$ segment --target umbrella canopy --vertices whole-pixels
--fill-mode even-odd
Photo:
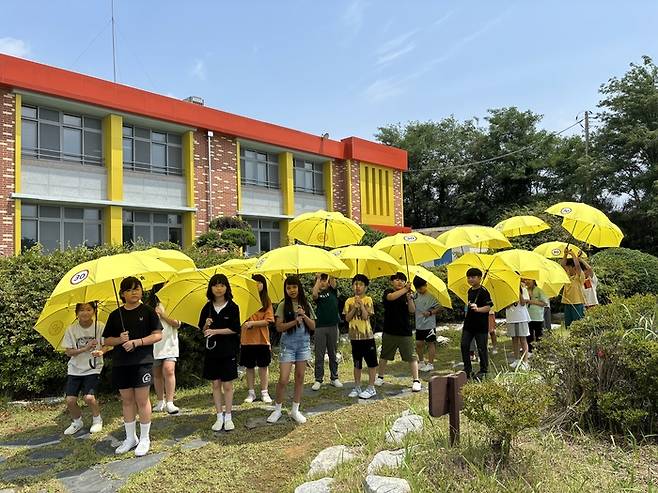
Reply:
[[[589,221],[584,221],[576,219],[564,218],[562,224],[565,229],[571,233],[574,238],[584,243],[592,245],[600,248],[611,247],[619,247],[624,236],[620,228],[610,221],[600,221],[596,219]]]
[[[513,249],[494,254],[494,256],[501,258],[514,270],[519,273],[521,277],[535,280],[538,286],[550,296],[556,296],[562,287],[570,282],[569,278],[562,266],[546,258],[538,253],[519,249]]]
[[[537,282],[538,286],[550,297],[554,297],[558,295],[563,286],[570,282],[569,278],[564,269],[561,265],[554,261],[547,259],[546,269],[541,278]]]
[[[409,270],[411,277],[410,282],[416,277],[419,277],[427,282],[428,292],[437,299],[441,305],[448,308],[452,308],[451,301],[447,286],[440,278],[430,271],[421,266],[410,266]]]
[[[61,304],[55,303],[48,301],[44,307],[34,327],[55,349],[61,349],[61,344],[67,328],[76,321],[75,305]],[[96,320],[105,323],[111,311],[117,307],[114,298],[97,304],[97,309]],[[97,333],[96,338],[100,337],[102,333]]]
[[[433,238],[429,236],[418,233],[399,233],[393,236],[385,237],[379,241],[372,247],[387,253],[408,270],[408,266],[422,263],[441,258],[447,249]]]
[[[467,282],[466,273],[469,268],[474,267],[480,269],[483,273],[482,285],[488,290],[494,303],[494,309],[497,311],[519,301],[520,277],[506,262],[499,257],[483,254],[468,253],[447,265],[448,277],[448,288],[460,297],[464,302],[468,303],[468,292],[469,286]]]
[[[550,229],[549,225],[541,219],[535,216],[527,215],[521,215],[519,216],[514,216],[504,220],[495,225],[494,228],[500,232],[505,236],[509,238],[519,236],[533,234]]]
[[[146,255],[157,259],[169,265],[177,271],[188,269],[195,269],[196,267],[194,261],[187,255],[180,251],[172,249],[167,249],[151,248],[146,250],[131,252],[131,255]]]
[[[288,236],[291,240],[297,240],[307,245],[327,247],[335,248],[359,243],[365,232],[355,221],[346,217],[341,212],[330,212],[323,210],[301,214],[289,223]]]
[[[268,275],[273,273],[286,274],[296,274],[322,272],[333,275],[338,275],[343,271],[347,270],[347,266],[335,256],[323,249],[304,245],[290,245],[272,250],[261,256],[253,267],[248,271],[250,274],[259,273]]]
[[[448,249],[470,246],[478,248],[495,249],[508,248],[512,246],[508,239],[499,231],[490,227],[473,225],[475,226],[459,226],[443,233],[437,237],[437,241]]]
[[[563,258],[565,250],[568,248],[574,251],[578,256],[587,257],[586,253],[575,245],[571,245],[560,241],[549,242],[543,243],[534,248],[533,251],[547,258]]]
[[[254,257],[252,258],[238,258],[230,259],[220,264],[221,267],[232,272],[240,274],[244,274],[256,264],[259,259]]]
[[[546,209],[545,212],[565,218],[589,221],[591,220],[608,221],[610,220],[603,212],[596,208],[587,204],[576,202],[560,202]]]
[[[350,246],[342,248],[336,249],[330,252],[342,261],[349,269],[341,273],[340,277],[350,278],[358,274],[366,275],[370,279],[385,276],[389,276],[395,274],[400,268],[399,263],[392,257],[383,251],[367,246]]]
[[[170,317],[180,320],[192,326],[197,326],[199,321],[199,315],[203,307],[208,301],[206,294],[209,281],[214,274],[225,274],[228,278],[233,295],[233,300],[240,309],[241,323],[246,320],[262,307],[258,290],[257,283],[250,278],[230,271],[218,266],[187,272],[182,272],[175,275],[168,282],[158,293],[158,297],[166,309]]]

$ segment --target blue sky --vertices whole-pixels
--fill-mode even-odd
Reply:
[[[115,0],[117,39],[118,82],[175,97],[202,96],[208,106],[318,134],[328,132],[335,140],[353,135],[371,139],[378,126],[412,120],[437,120],[453,114],[460,119],[485,116],[487,108],[514,106],[544,114],[543,127],[558,131],[572,124],[580,111],[596,109],[599,86],[612,76],[624,74],[630,62],[640,62],[642,54],[658,59],[658,1],[450,1],[352,0],[168,1]],[[110,0],[4,2],[0,25],[0,51],[103,78],[112,79]]]

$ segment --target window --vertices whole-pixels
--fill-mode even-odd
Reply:
[[[275,154],[241,148],[240,152],[241,180],[243,184],[262,186],[270,188],[279,188],[279,173],[278,156]]]
[[[124,243],[130,243],[141,241],[148,243],[171,242],[182,246],[182,218],[181,214],[155,213],[139,211],[123,210],[123,239]]]
[[[302,159],[294,159],[294,177],[295,191],[307,192],[317,194],[324,194],[323,173],[323,163],[316,163]]]
[[[256,246],[247,246],[247,255],[254,255],[280,247],[280,229],[279,222],[274,220],[260,219],[252,219],[247,221],[252,229],[256,239]]]
[[[102,214],[100,209],[92,208],[85,208],[63,207],[47,205],[23,204],[21,208],[21,249],[26,250],[41,242],[45,251],[52,251],[82,245],[90,247],[99,246],[102,242]]]
[[[124,125],[123,130],[123,158],[124,168],[136,171],[173,175],[182,175],[182,140],[180,135],[172,134],[128,125]]]
[[[96,118],[72,114],[42,107],[23,105],[21,119],[22,145],[22,154],[40,159],[54,159],[85,164],[102,165],[102,144],[101,121]]]

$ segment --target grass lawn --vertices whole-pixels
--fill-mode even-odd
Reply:
[[[414,492],[459,491],[479,492],[658,491],[658,446],[621,444],[581,434],[565,437],[535,430],[523,436],[518,442],[510,463],[505,467],[492,463],[483,428],[462,416],[462,440],[458,448],[447,447],[447,418],[433,419],[427,415],[427,393],[382,399],[364,405],[346,397],[349,390],[325,386],[318,392],[312,392],[313,371],[309,368],[306,375],[307,384],[302,402],[302,412],[327,402],[345,404],[342,408],[309,418],[305,425],[297,426],[290,422],[248,430],[244,425],[250,418],[265,417],[270,413],[259,404],[241,404],[246,392],[244,379],[236,383],[235,401],[240,404],[234,411],[235,432],[214,434],[210,429],[215,417],[209,386],[178,390],[176,403],[187,413],[176,417],[153,414],[152,453],[167,452],[166,457],[154,467],[130,477],[122,491],[141,493],[148,491],[196,491],[249,492],[289,491],[305,481],[310,461],[325,447],[342,444],[358,448],[357,460],[342,465],[332,474],[336,480],[332,492],[361,492],[366,469],[375,453],[386,448],[384,433],[403,410],[411,409],[424,417],[425,430],[406,439],[407,456],[403,465],[395,474],[408,480]],[[65,456],[56,460],[45,459],[41,462],[30,458],[31,450],[0,448],[0,475],[9,468],[43,464],[43,470],[18,484],[0,482],[0,488],[11,487],[24,491],[66,491],[55,477],[60,471],[84,468],[116,460],[114,456],[97,454],[95,446],[110,433],[122,440],[123,430],[120,405],[116,395],[102,397],[104,432],[85,441],[66,437],[57,447],[68,451]],[[0,406],[0,440],[61,433],[69,421],[63,404],[16,407]],[[452,340],[438,351],[435,374],[451,372],[453,363],[460,361],[458,330],[441,333]],[[411,383],[406,363],[396,362],[388,366],[387,384],[379,391],[381,396],[389,391],[408,387]],[[199,437],[211,443],[195,451],[169,442],[176,429],[186,423],[196,428],[181,444]],[[505,352],[509,350],[509,339],[501,336],[499,353],[492,357],[492,371],[508,369]],[[343,382],[352,382],[348,343],[341,349],[347,360],[339,366]],[[279,369],[273,363],[271,380],[275,381]],[[274,385],[270,383],[270,392],[274,396]]]

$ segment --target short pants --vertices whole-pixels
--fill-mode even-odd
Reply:
[[[122,366],[116,366],[112,368],[112,378],[114,386],[120,390],[124,389],[146,387],[150,387],[152,380],[152,363],[146,364]]]
[[[375,339],[365,339],[361,340],[351,340],[352,354],[353,364],[354,362],[354,368],[358,369],[362,369],[363,361],[364,359],[368,368],[373,368],[378,366],[378,362],[376,348]]]
[[[82,376],[74,375],[68,375],[66,387],[66,396],[78,396],[81,391],[83,395],[95,395],[98,386],[100,381],[100,375],[96,373]]]

